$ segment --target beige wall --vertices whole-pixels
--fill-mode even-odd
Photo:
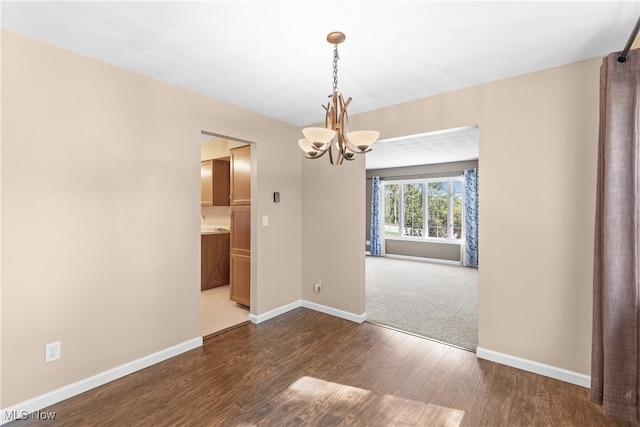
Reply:
[[[252,203],[254,218],[270,214],[269,227],[252,227],[255,234],[252,271],[252,294],[261,296],[250,312],[257,315],[300,299],[301,231],[300,156],[296,142],[299,128],[11,33],[2,31],[2,123],[1,138],[2,231],[1,314],[2,327],[1,406],[6,407],[183,342],[200,336],[199,313],[200,238],[199,175],[201,130],[254,142],[255,180]],[[44,344],[61,340],[61,360],[44,365]],[[271,191],[281,191],[281,202],[275,206],[271,200]]]
[[[2,407],[11,405],[181,342],[199,336],[199,188],[200,131],[252,142],[252,314],[259,315],[301,298],[355,314],[364,313],[365,172],[363,159],[335,168],[325,160],[305,161],[295,141],[301,136],[296,127],[4,31],[2,41],[2,344]],[[480,125],[480,345],[484,348],[582,373],[589,372],[592,244],[599,58],[567,66],[458,91],[351,117],[351,129],[379,129],[385,138],[470,125]],[[62,340],[62,360],[44,365],[44,343]],[[316,278],[323,279],[323,290],[317,295],[311,290]],[[257,225],[262,215],[269,215],[269,227]],[[272,192],[280,191],[281,203],[272,203]],[[514,251],[514,242],[524,242]]]
[[[230,141],[223,138],[209,137],[203,134],[201,148],[201,161],[220,158],[230,158],[230,151],[228,147]],[[230,227],[230,216],[231,210],[230,206],[201,206],[201,216],[203,224],[223,226]]]
[[[480,132],[479,305],[479,343],[482,348],[589,375],[590,366],[593,239],[598,118],[599,58],[478,86],[352,117],[351,129],[380,129],[382,139],[470,125],[479,125]]]
[[[203,134],[201,137],[202,141],[201,148],[201,161],[220,158],[229,158],[230,156],[229,144],[231,141],[223,138],[213,137]]]
[[[302,299],[359,315],[365,313],[364,292],[364,239],[365,177],[364,158],[359,157],[354,161],[338,166],[330,165],[328,158],[324,157],[316,160],[304,160],[302,183],[303,192],[302,269]],[[322,279],[322,291],[317,294],[312,290],[316,279]]]

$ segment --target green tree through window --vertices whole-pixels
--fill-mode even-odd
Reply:
[[[384,183],[384,203],[385,237],[419,237],[433,239],[460,239],[462,232],[462,212],[463,208],[462,187],[462,178],[453,178],[387,182]]]
[[[453,203],[453,238],[460,239],[462,235],[462,216],[463,202],[462,185],[462,181],[453,181],[453,189],[452,193]]]
[[[385,236],[398,236],[399,234],[400,201],[400,188],[398,184],[384,184],[384,193],[385,201],[384,199],[385,217]]]
[[[428,216],[429,220],[428,225],[428,237],[447,237],[448,235],[449,213],[448,206],[448,182],[446,181],[428,182]]]
[[[423,226],[423,183],[413,183],[411,184],[405,184],[403,189],[404,197],[404,235],[409,236],[422,236]]]

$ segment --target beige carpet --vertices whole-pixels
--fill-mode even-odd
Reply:
[[[473,351],[478,346],[477,329],[477,269],[453,265],[382,257],[366,256],[366,311],[368,315],[368,321],[401,330]]]

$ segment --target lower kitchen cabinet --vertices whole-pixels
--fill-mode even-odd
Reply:
[[[231,281],[230,292],[230,299],[242,305],[249,307],[250,305],[250,256],[233,254],[232,252],[230,262],[230,277]]]
[[[201,290],[204,290],[220,286],[228,285],[230,282],[230,265],[229,261],[230,245],[230,233],[216,233],[214,234],[201,234]]]

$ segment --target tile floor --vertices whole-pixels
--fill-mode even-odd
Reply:
[[[235,326],[248,322],[249,309],[243,306],[237,304],[229,299],[229,285],[226,285],[206,290],[201,292],[201,331],[204,338],[208,336],[217,334]]]

